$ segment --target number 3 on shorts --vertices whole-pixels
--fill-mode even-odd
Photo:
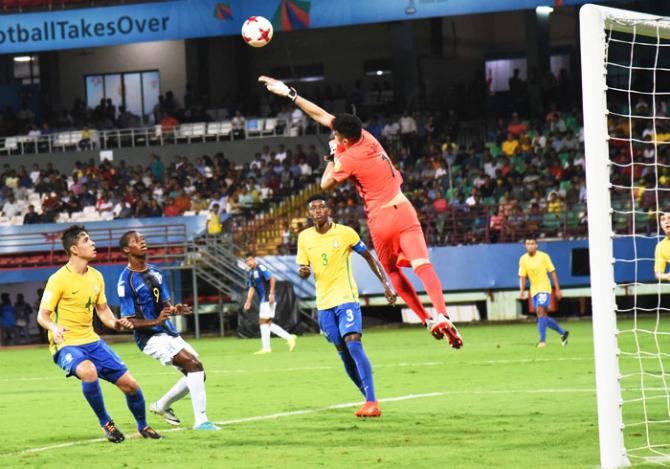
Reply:
[[[346,312],[346,317],[348,322],[353,322],[354,320],[354,315],[352,309],[347,309]]]

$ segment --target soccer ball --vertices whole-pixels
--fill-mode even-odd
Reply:
[[[269,20],[261,16],[252,16],[245,21],[241,31],[242,37],[245,42],[253,47],[259,48],[267,45],[271,41],[273,34],[273,27]]]

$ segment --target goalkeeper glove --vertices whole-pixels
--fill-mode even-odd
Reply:
[[[264,76],[260,76],[257,81],[264,83],[268,91],[283,97],[288,97],[294,103],[298,96],[296,89],[288,86],[283,82],[270,77]]]

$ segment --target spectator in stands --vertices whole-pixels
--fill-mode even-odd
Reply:
[[[175,141],[175,128],[179,125],[179,121],[174,114],[170,113],[166,113],[160,122],[162,135],[163,138],[166,142],[171,143]]]
[[[146,212],[147,213],[146,217],[159,217],[163,215],[163,209],[160,205],[157,199],[153,198],[152,197],[149,201],[149,206]]]
[[[165,204],[163,208],[163,215],[167,217],[171,217],[180,215],[179,210],[175,204],[174,205],[174,200],[173,198],[168,196],[166,199]]]
[[[558,195],[556,191],[552,191],[549,195],[547,207],[547,213],[553,213],[551,214],[561,215],[562,211],[562,202]]]
[[[81,138],[79,142],[79,148],[83,150],[87,150],[92,148],[92,137],[93,133],[91,129],[87,126],[85,126],[81,134]]]
[[[232,120],[232,130],[234,139],[241,139],[245,138],[245,119],[239,110],[236,110],[234,116]]]
[[[2,212],[5,217],[12,218],[21,214],[20,210],[20,206],[16,199],[15,200],[14,192],[10,190],[7,196],[3,206]]]
[[[11,303],[9,293],[4,292],[0,296],[0,343],[3,345],[12,345],[15,343],[16,331],[16,311]]]
[[[399,131],[400,139],[402,146],[406,147],[413,151],[415,147],[415,142],[417,131],[417,124],[415,118],[410,114],[408,110],[405,111],[399,120]]]
[[[36,224],[41,222],[41,218],[39,214],[36,213],[34,205],[30,204],[28,207],[28,212],[24,215],[23,224],[25,225],[32,224]]]
[[[161,160],[160,156],[154,153],[150,154],[150,163],[149,168],[154,179],[159,182],[162,182],[164,178],[165,168],[164,164]]]
[[[221,234],[222,230],[222,225],[220,215],[220,208],[218,203],[213,203],[209,210],[206,226],[207,234],[210,236],[217,236]]]
[[[178,190],[177,194],[174,198],[174,205],[177,209],[179,215],[183,215],[187,211],[191,210],[191,199],[189,195],[182,189]]]
[[[502,144],[502,151],[505,156],[511,157],[515,156],[519,148],[520,143],[516,137],[512,133],[508,133],[507,138]]]

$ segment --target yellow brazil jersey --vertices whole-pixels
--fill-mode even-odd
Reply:
[[[318,309],[322,310],[331,308],[346,303],[358,301],[358,290],[352,274],[351,259],[352,248],[360,241],[360,237],[352,228],[339,224],[333,223],[330,229],[324,234],[318,233],[314,227],[303,230],[299,235],[296,263],[300,265],[310,265],[314,274],[316,289],[316,304]]]
[[[657,244],[655,251],[655,259],[654,272],[660,274],[665,273],[667,263],[670,262],[670,238],[665,238]]]
[[[548,273],[556,271],[549,255],[540,251],[536,251],[535,255],[531,256],[527,253],[522,256],[519,261],[519,276],[523,278],[527,276],[530,282],[530,292],[531,296],[544,292],[551,293],[551,285]]]
[[[96,304],[103,304],[107,303],[103,276],[100,272],[89,266],[85,274],[78,274],[74,272],[66,265],[50,276],[41,301],[41,308],[52,311],[51,320],[68,330],[63,334],[64,341],[57,345],[53,342],[53,333],[49,332],[50,351],[53,355],[61,348],[65,346],[89,344],[100,339],[93,329],[93,313]]]

